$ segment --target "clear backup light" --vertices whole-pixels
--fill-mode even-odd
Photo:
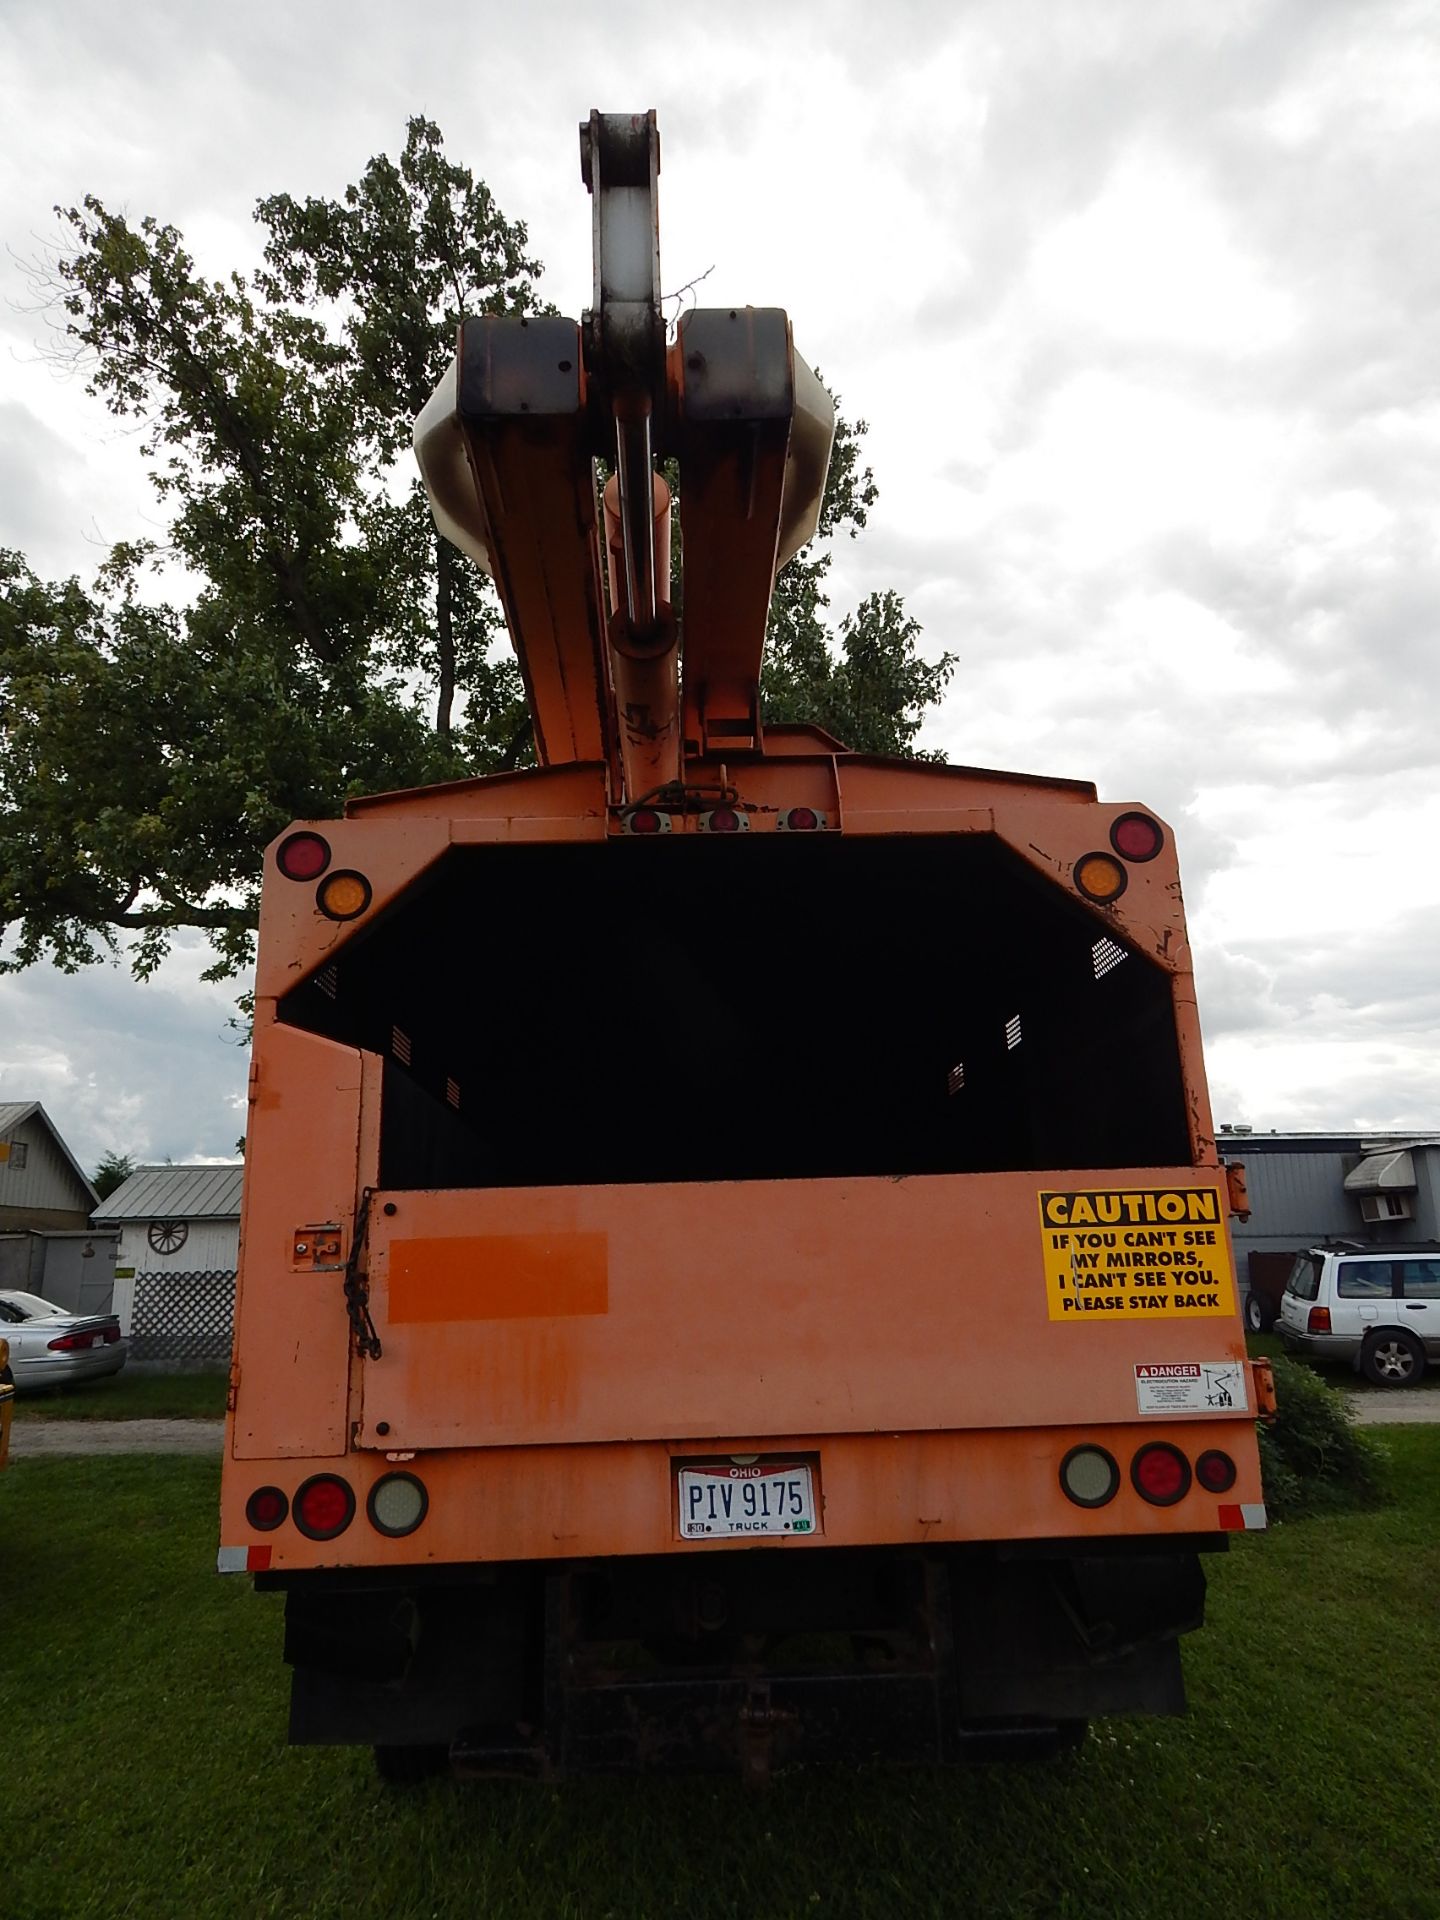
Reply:
[[[389,1537],[400,1537],[415,1532],[428,1512],[428,1493],[423,1483],[414,1474],[401,1471],[386,1474],[374,1483],[367,1499],[367,1515],[376,1530]]]
[[[1116,1495],[1120,1482],[1120,1472],[1115,1459],[1103,1448],[1093,1444],[1082,1444],[1071,1449],[1061,1462],[1060,1475],[1062,1490],[1071,1501],[1082,1507],[1093,1508],[1104,1506]]]
[[[700,831],[711,833],[734,833],[750,830],[750,821],[746,815],[734,808],[722,806],[701,814],[698,821]]]
[[[1134,1457],[1131,1468],[1131,1479],[1136,1491],[1150,1503],[1159,1506],[1168,1506],[1178,1503],[1191,1488],[1191,1471],[1188,1461],[1178,1448],[1167,1442],[1153,1442],[1141,1448]]]

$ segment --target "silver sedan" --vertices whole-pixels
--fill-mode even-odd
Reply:
[[[0,1332],[10,1343],[10,1363],[17,1392],[37,1387],[54,1386],[116,1374],[125,1364],[129,1350],[115,1315],[76,1315],[36,1295],[24,1291],[0,1290]]]

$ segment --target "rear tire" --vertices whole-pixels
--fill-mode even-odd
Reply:
[[[1372,1383],[1381,1387],[1398,1388],[1412,1385],[1420,1379],[1425,1367],[1424,1350],[1419,1340],[1404,1330],[1395,1329],[1374,1335],[1365,1343],[1360,1360],[1361,1371]]]
[[[1259,1295],[1252,1291],[1247,1294],[1244,1310],[1244,1320],[1247,1331],[1256,1334],[1263,1334],[1271,1331],[1275,1323],[1275,1313]]]
[[[389,1787],[410,1787],[449,1771],[449,1750],[443,1746],[408,1746],[382,1745],[373,1748],[375,1766],[379,1779]]]

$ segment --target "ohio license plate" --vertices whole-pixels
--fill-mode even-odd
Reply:
[[[815,1507],[812,1467],[807,1463],[762,1461],[742,1466],[729,1461],[683,1466],[678,1469],[679,1532],[684,1539],[744,1537],[814,1533]]]

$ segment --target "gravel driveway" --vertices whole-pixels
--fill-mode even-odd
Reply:
[[[1440,1423],[1440,1390],[1427,1386],[1369,1391],[1350,1391],[1346,1396],[1357,1422],[1364,1425],[1382,1425],[1407,1423],[1424,1424]]]
[[[220,1420],[144,1419],[129,1421],[24,1421],[23,1414],[13,1422],[11,1438],[12,1459],[56,1455],[86,1455],[128,1453],[175,1454],[179,1453],[220,1454],[223,1443],[224,1422]]]

